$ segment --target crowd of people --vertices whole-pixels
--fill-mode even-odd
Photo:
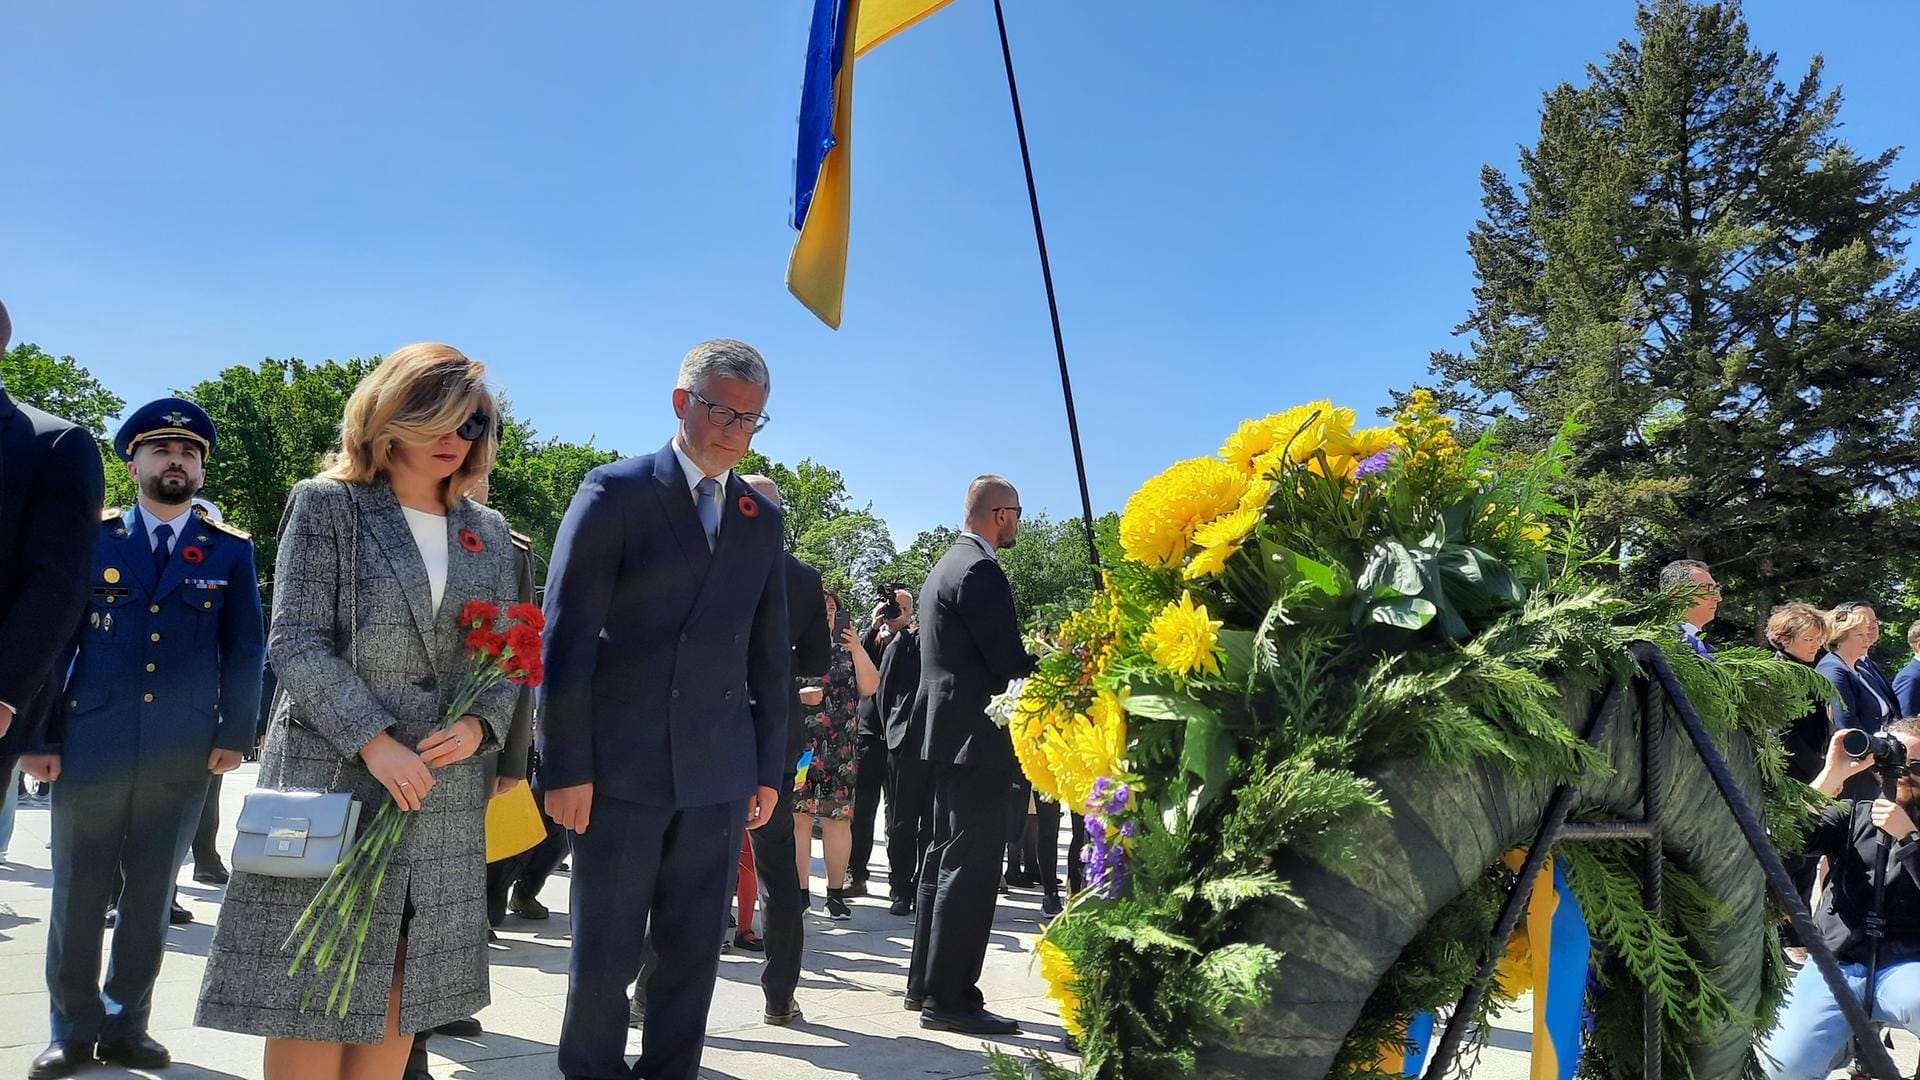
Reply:
[[[1889,679],[1870,653],[1884,632],[1872,604],[1850,600],[1827,610],[1802,601],[1779,605],[1768,614],[1764,635],[1777,660],[1813,668],[1829,686],[1810,702],[1806,714],[1781,733],[1787,775],[1839,801],[1823,808],[1800,850],[1781,853],[1802,899],[1809,903],[1820,939],[1837,960],[1853,996],[1864,1000],[1870,966],[1874,972],[1874,1021],[1920,1034],[1920,828],[1920,639],[1920,620],[1908,627],[1906,641],[1913,658]],[[1790,924],[1782,932],[1788,961],[1798,971],[1759,1057],[1771,1080],[1818,1080],[1838,1068],[1848,1051],[1850,1034],[1837,1000]],[[1714,659],[1706,629],[1717,615],[1721,594],[1710,568],[1697,560],[1678,560],[1661,569],[1661,589],[1686,598],[1688,609],[1678,629],[1681,638],[1703,657]],[[1877,746],[1862,735],[1886,736]]]
[[[51,1042],[29,1069],[32,1080],[69,1076],[95,1060],[151,1070],[172,1060],[147,1029],[169,924],[183,919],[173,882],[189,856],[196,880],[227,887],[199,995],[198,1024],[262,1037],[268,1080],[423,1076],[430,1033],[474,1034],[489,993],[486,940],[508,915],[545,920],[540,890],[564,860],[571,878],[568,989],[556,1065],[569,1078],[695,1077],[722,950],[761,954],[766,1024],[794,1024],[807,913],[847,920],[882,842],[892,916],[913,920],[905,1005],[925,1027],[987,1037],[1018,1033],[1018,1024],[987,1009],[979,984],[999,892],[1034,887],[1058,914],[1060,807],[1027,788],[989,700],[1033,669],[998,554],[1015,543],[1023,510],[1011,482],[983,474],[964,493],[964,530],[916,594],[891,583],[875,598],[841,596],[786,548],[778,485],[733,471],[768,420],[771,373],[756,349],[720,338],[687,353],[670,396],[676,426],[663,448],[589,472],[561,523],[543,596],[536,592],[529,542],[485,503],[501,420],[482,365],[445,344],[397,348],[355,388],[341,419],[338,451],[287,500],[269,589],[256,582],[253,541],[197,496],[220,445],[213,420],[193,402],[168,397],[134,409],[113,440],[139,495],[133,506],[103,508],[102,465],[90,433],[0,393],[0,777],[0,852],[11,831],[14,774],[51,785],[53,896],[46,962]],[[1772,610],[1764,632],[1778,659],[1813,668],[1830,686],[1783,735],[1789,775],[1832,797],[1790,867],[1856,994],[1876,961],[1876,1020],[1920,1029],[1920,622],[1907,631],[1915,659],[1890,679],[1870,655],[1882,628],[1870,603],[1790,604]],[[282,949],[323,882],[219,858],[219,777],[257,756],[258,790],[350,792],[368,812],[388,801],[409,815],[364,922],[353,993],[341,1008],[314,1008]],[[496,684],[445,716],[468,659],[467,603],[541,604],[544,680]],[[1846,1051],[1838,1005],[1798,941],[1787,941],[1800,972],[1762,1053],[1770,1077],[1822,1077]],[[1720,590],[1707,564],[1684,559],[1662,569],[1659,584],[1688,605],[1677,635],[1709,662]],[[545,832],[533,848],[487,863],[487,804],[531,779]],[[310,823],[248,821],[239,830],[305,844]],[[813,902],[813,837],[825,856],[823,903]],[[629,1028],[642,1029],[639,1062],[626,1061]],[[99,961],[106,926],[115,928],[104,983]],[[1884,846],[1892,869],[1879,882],[1873,852]],[[1081,885],[1070,848],[1067,888]]]
[[[539,890],[564,861],[571,878],[568,990],[556,1064],[567,1077],[695,1077],[722,949],[762,954],[767,1024],[794,1024],[807,912],[842,920],[867,889],[876,833],[884,839],[892,915],[914,920],[906,1004],[924,1027],[990,1037],[1020,1030],[989,1010],[978,987],[997,899],[1014,882],[1039,889],[1049,914],[1061,909],[1055,852],[1059,809],[1024,788],[1005,729],[988,717],[989,700],[1032,669],[997,555],[1015,542],[1022,512],[1014,486],[983,474],[965,492],[964,531],[917,595],[889,585],[857,628],[851,604],[786,549],[778,486],[733,470],[768,420],[769,368],[752,346],[719,338],[689,351],[670,395],[676,426],[662,449],[596,469],[585,478],[560,527],[542,601],[544,679],[495,685],[444,716],[467,662],[467,604],[536,601],[528,542],[484,503],[501,421],[483,366],[444,344],[397,348],[350,395],[336,452],[288,497],[269,584],[256,582],[253,541],[196,496],[220,447],[214,423],[194,402],[168,397],[132,410],[113,443],[139,494],[133,506],[103,508],[102,464],[89,432],[0,394],[6,522],[0,536],[0,776],[16,768],[51,788],[53,905],[46,960],[51,1042],[29,1067],[32,1080],[69,1076],[95,1061],[154,1070],[172,1059],[147,1029],[169,923],[192,918],[173,898],[175,876],[191,854],[196,880],[226,887],[198,999],[198,1025],[263,1037],[267,1078],[423,1077],[430,1033],[475,1033],[489,994],[487,939],[505,917],[548,918]],[[283,945],[324,884],[257,858],[227,866],[218,854],[219,776],[256,757],[259,792],[351,792],[364,825],[388,801],[407,814],[363,923],[349,998],[322,1008],[290,972]],[[547,833],[530,851],[486,863],[488,801],[531,779]],[[236,828],[297,850],[329,834],[308,819],[259,821],[243,807]],[[814,908],[812,837],[825,852],[824,903]],[[642,1028],[639,1062],[626,1060],[629,1027]],[[104,985],[99,962],[106,925],[114,928]]]

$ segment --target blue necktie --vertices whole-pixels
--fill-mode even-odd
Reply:
[[[153,555],[156,580],[163,574],[170,556],[170,543],[173,533],[171,525],[163,524],[153,531]]]
[[[717,483],[713,477],[703,477],[696,486],[697,502],[697,511],[708,541],[710,552],[715,547],[721,518],[720,509],[717,499]]]

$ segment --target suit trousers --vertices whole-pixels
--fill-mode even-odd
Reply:
[[[737,861],[746,800],[682,809],[646,806],[596,793],[587,830],[573,835],[571,894],[573,946],[570,953],[569,984],[558,1053],[559,1069],[568,1077],[595,1080],[692,1080],[697,1075],[718,965],[729,873]],[[624,1061],[628,1016],[627,987],[640,971],[643,945],[649,938],[660,956],[647,981],[645,1023],[640,1060],[630,1069]]]
[[[922,867],[932,835],[932,779],[928,763],[919,759],[916,746],[904,745],[889,752],[885,794],[887,813],[887,854],[889,865],[889,892],[892,899],[913,899],[916,895]]]
[[[977,987],[992,929],[1005,844],[1008,798],[1012,777],[1011,761],[991,764],[934,764],[933,836],[919,880],[915,930],[906,996],[923,1000],[927,1008],[944,1012],[968,1012],[981,1008],[985,1000]]]
[[[218,846],[218,832],[220,816],[220,796],[223,774],[210,774],[207,791],[192,840],[192,855],[196,871],[218,868],[224,865]]]
[[[860,735],[857,742],[856,777],[852,810],[851,841],[848,876],[851,880],[863,882],[869,878],[869,867],[881,797],[886,782],[889,756],[883,736]]]
[[[761,982],[768,1005],[784,1005],[792,1000],[799,980],[804,942],[804,907],[796,863],[796,841],[793,818],[793,775],[783,778],[776,807],[764,826],[749,832],[762,903],[762,937],[765,950]]]
[[[45,969],[50,998],[50,1028],[54,1041],[108,1042],[147,1031],[152,993],[163,959],[176,877],[196,827],[207,788],[204,776],[184,780],[64,781],[52,785],[52,843],[53,899]],[[118,889],[118,912],[104,988],[99,979],[104,916]]]

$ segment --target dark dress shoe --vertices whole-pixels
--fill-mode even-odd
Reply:
[[[897,916],[904,916],[913,914],[915,905],[911,898],[896,898],[891,903],[889,909],[890,914]]]
[[[56,1041],[32,1061],[28,1073],[29,1080],[54,1080],[72,1075],[81,1068],[95,1061],[92,1044],[81,1042],[60,1042]]]
[[[515,888],[508,901],[508,910],[521,918],[531,920],[544,920],[550,918],[550,910],[542,904],[537,897]]]
[[[922,998],[907,996],[904,1001],[904,1006],[906,1011],[919,1012],[923,1011],[924,1006],[924,1002]]]
[[[964,1012],[950,1012],[928,1008],[921,1011],[920,1026],[927,1029],[948,1031],[977,1036],[1008,1035],[1018,1034],[1022,1031],[1016,1022],[981,1009]]]
[[[796,1001],[790,1000],[781,1005],[767,1004],[763,1014],[763,1021],[769,1025],[788,1026],[804,1020],[802,1012]]]
[[[1005,881],[1010,887],[1029,888],[1037,887],[1040,883],[1038,878],[1028,874],[1017,872],[1006,874]]]
[[[1062,901],[1058,893],[1050,892],[1043,897],[1042,910],[1044,915],[1050,917],[1059,915],[1063,909]]]
[[[447,1022],[436,1026],[432,1029],[437,1034],[454,1037],[474,1037],[483,1033],[482,1024],[474,1016]]]
[[[230,882],[230,873],[224,865],[217,863],[206,867],[197,867],[193,875],[193,880],[197,883],[212,885],[224,885]]]
[[[141,1033],[106,1042],[101,1042],[94,1051],[101,1062],[136,1069],[156,1069],[168,1066],[172,1059],[169,1051],[146,1034]]]
[[[765,952],[765,945],[758,935],[750,930],[744,930],[735,934],[732,941],[734,947],[747,952],[760,953]]]
[[[169,925],[185,925],[193,923],[195,919],[192,913],[178,902],[174,902],[171,906],[169,917]]]
[[[850,878],[842,891],[842,896],[848,898],[865,898],[869,893],[867,880],[863,878]]]

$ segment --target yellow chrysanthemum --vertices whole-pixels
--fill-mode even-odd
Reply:
[[[1274,445],[1285,450],[1287,456],[1297,465],[1311,461],[1317,451],[1323,451],[1330,457],[1351,455],[1351,430],[1357,413],[1351,408],[1334,406],[1330,401],[1322,400],[1295,407],[1272,419],[1274,430]]]
[[[1077,1038],[1083,1034],[1079,1020],[1080,1000],[1077,990],[1078,976],[1067,953],[1053,942],[1042,938],[1037,949],[1040,970],[1048,985],[1048,994],[1058,1006],[1063,1027],[1071,1035]]]
[[[1096,782],[1103,777],[1111,778],[1124,772],[1127,743],[1126,714],[1118,696],[1103,690],[1097,694],[1085,714],[1074,716],[1045,729],[1039,738],[1036,749],[1046,762],[1046,774],[1054,786],[1048,794],[1074,810],[1085,813]]]
[[[1152,660],[1177,676],[1185,677],[1197,672],[1220,674],[1217,632],[1224,623],[1210,618],[1204,605],[1196,606],[1190,592],[1184,590],[1180,599],[1169,604],[1153,621],[1142,640]]]
[[[1053,772],[1051,764],[1043,749],[1047,732],[1064,721],[1065,717],[1052,707],[1042,702],[1030,691],[1024,692],[1009,722],[1009,734],[1022,770],[1038,791],[1058,798],[1059,783]]]
[[[1249,478],[1238,469],[1216,458],[1196,458],[1180,462],[1147,481],[1128,501],[1120,521],[1121,544],[1128,558],[1160,569],[1178,565],[1190,544],[1194,532],[1204,524],[1236,508],[1248,490]]]
[[[1357,429],[1352,433],[1351,454],[1357,459],[1365,459],[1397,445],[1394,435],[1394,428],[1386,426]]]
[[[1228,438],[1219,451],[1220,457],[1244,473],[1254,473],[1254,461],[1273,447],[1274,431],[1269,418],[1256,420],[1250,419],[1242,422],[1236,432]]]
[[[1219,574],[1230,558],[1239,551],[1246,537],[1258,523],[1262,513],[1258,508],[1248,508],[1244,507],[1204,525],[1194,534],[1194,542],[1201,549],[1189,562],[1182,574],[1187,581]]]

